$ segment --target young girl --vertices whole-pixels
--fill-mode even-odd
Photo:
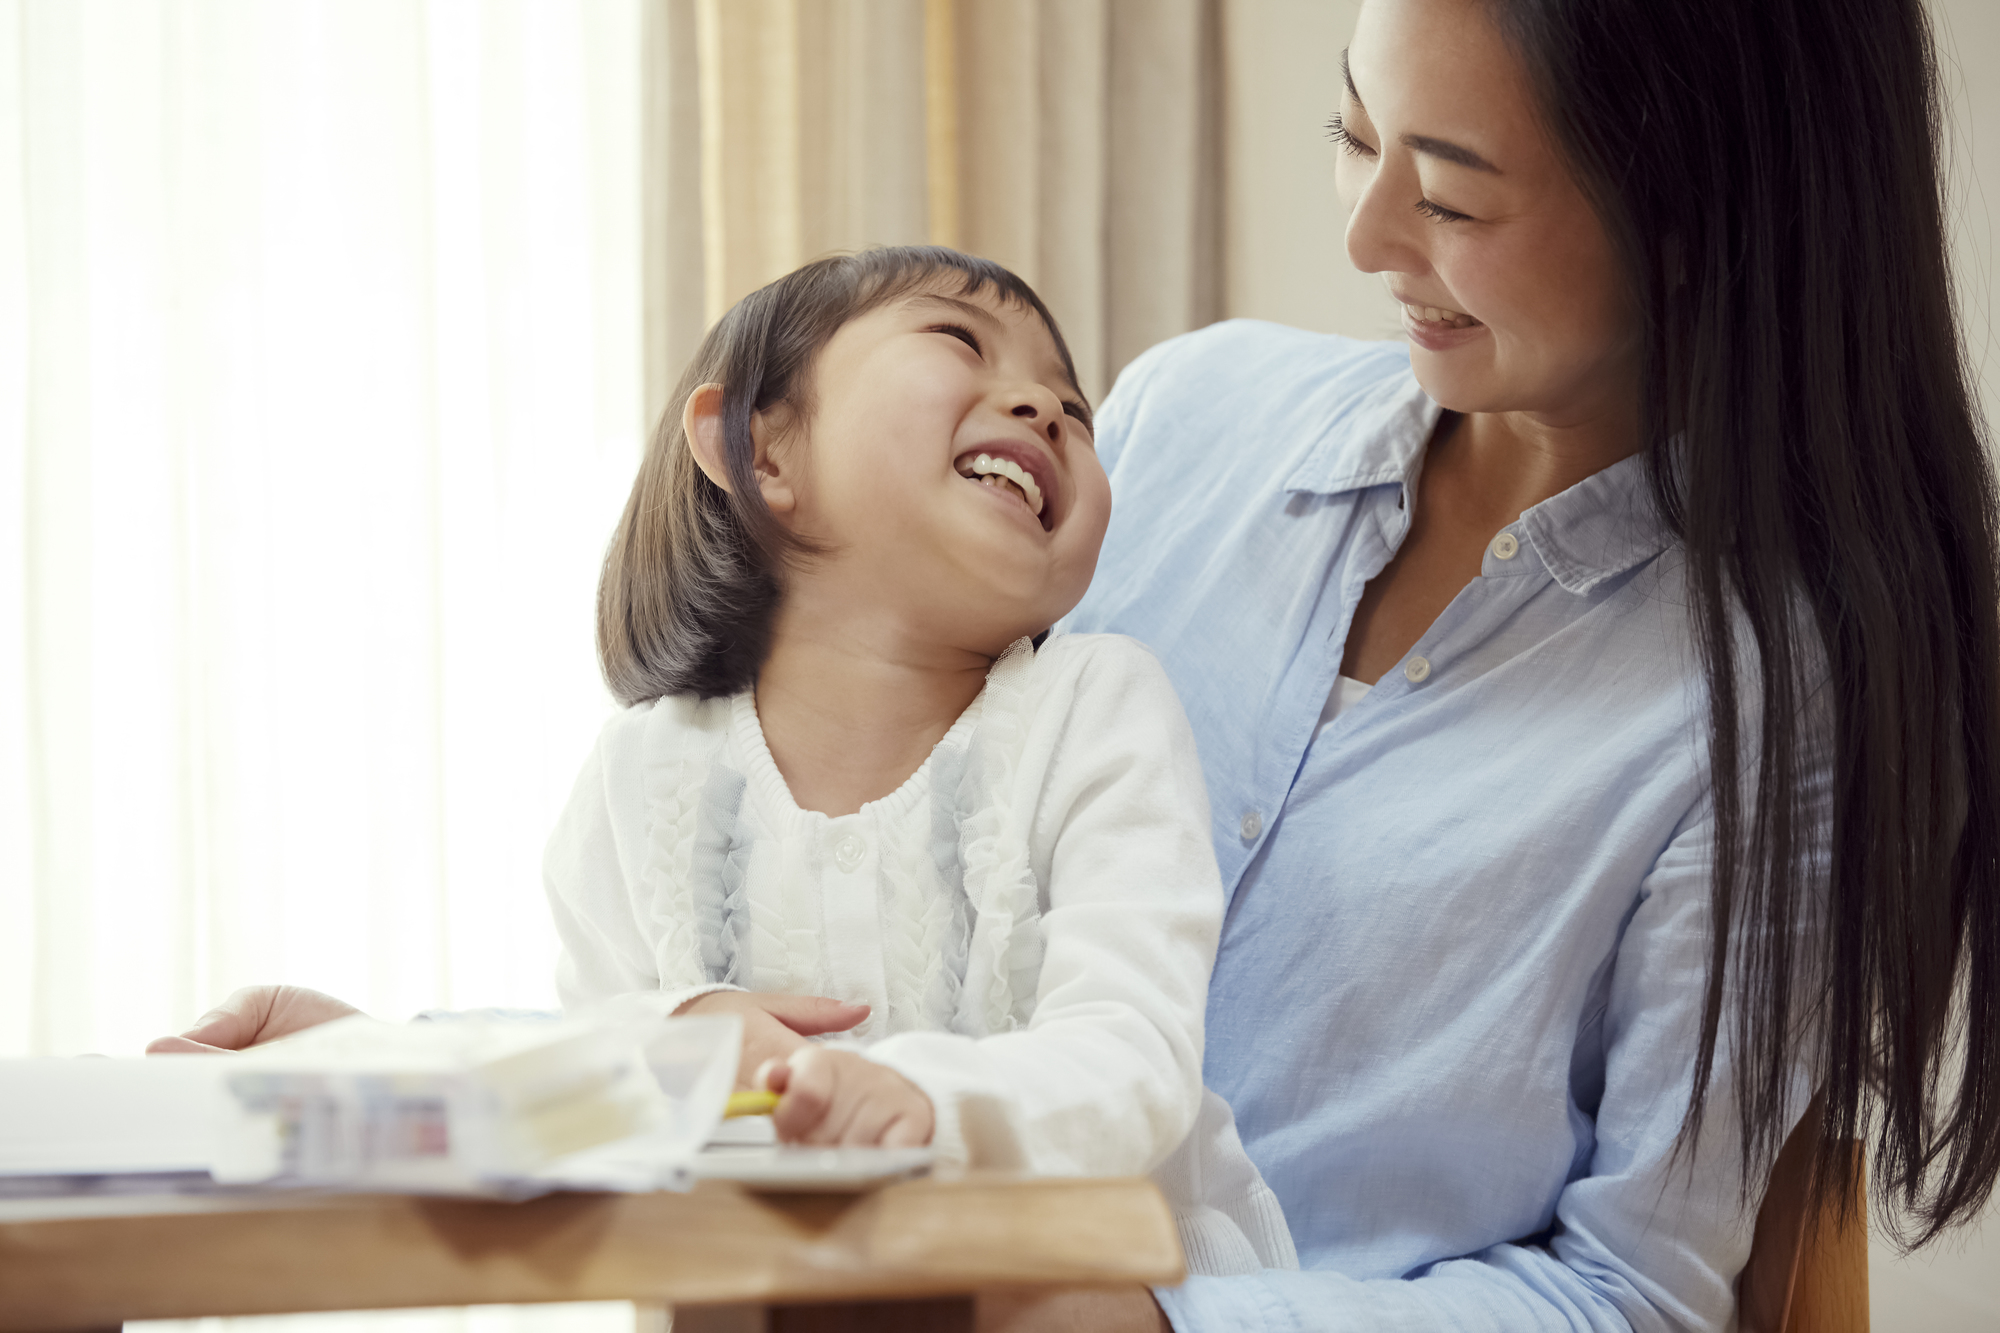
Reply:
[[[1169,682],[1147,650],[1119,636],[1046,636],[1089,584],[1111,503],[1068,350],[1040,298],[1006,269],[941,248],[892,248],[819,260],[744,298],[705,338],[645,459],[608,557],[600,592],[598,641],[608,681],[625,709],[606,726],[547,849],[546,884],[564,950],[558,982],[566,1005],[637,990],[667,992],[685,1012],[738,1011],[746,1018],[743,1077],[785,1091],[775,1122],[782,1138],[823,1144],[931,1144],[942,1162],[1058,1173],[1155,1173],[1176,1209],[1192,1270],[1222,1272],[1297,1265],[1278,1204],[1241,1150],[1227,1106],[1201,1087],[1203,1008],[1223,907],[1193,736]],[[800,1034],[844,1030],[847,1038],[816,1045]]]

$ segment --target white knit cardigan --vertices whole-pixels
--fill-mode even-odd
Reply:
[[[564,951],[557,980],[566,1006],[633,991],[664,991],[675,1004],[720,987],[827,996],[870,1004],[872,1016],[850,1036],[865,1055],[898,1070],[930,1096],[937,1116],[933,1145],[943,1162],[1064,1174],[1154,1173],[1174,1207],[1193,1271],[1228,1272],[1297,1264],[1278,1204],[1241,1150],[1227,1106],[1200,1085],[1203,1010],[1223,909],[1202,776],[1187,720],[1163,671],[1143,646],[1122,637],[1089,635],[1016,642],[994,665],[982,692],[900,789],[839,819],[798,808],[769,754],[750,691],[722,700],[673,696],[622,711],[605,728],[547,849],[546,884]]]

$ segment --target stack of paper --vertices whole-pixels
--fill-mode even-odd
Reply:
[[[647,997],[631,997],[591,1013],[548,1022],[484,1018],[394,1026],[355,1016],[240,1055],[0,1062],[0,1193],[175,1187],[326,1187],[521,1197],[559,1188],[643,1190],[687,1187],[691,1162],[719,1120],[736,1068],[742,1026],[735,1017],[667,1019]]]

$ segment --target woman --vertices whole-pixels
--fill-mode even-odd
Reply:
[[[1246,1146],[1283,1201],[1305,1272],[1194,1281],[1161,1299],[1180,1328],[1711,1328],[1727,1323],[1763,1174],[1816,1087],[1824,1088],[1822,1179],[1837,1188],[1851,1168],[1842,1140],[1873,1138],[1876,1188],[1919,1242],[1975,1214],[2000,1168],[1999,977],[1994,496],[1954,329],[1940,218],[1931,51],[1917,0],[1368,0],[1349,51],[1336,135],[1350,257],[1402,302],[1410,352],[1260,326],[1222,325],[1153,350],[1128,369],[1099,417],[1117,502],[1102,564],[1074,627],[1131,633],[1155,647],[1187,704],[1204,758],[1231,910],[1210,995],[1207,1079],[1234,1106]],[[1963,1081],[1941,1073],[1951,1019],[1968,1035]]]
[[[2000,926],[1994,494],[1953,328],[1940,218],[1932,56],[1918,0],[1368,0],[1349,51],[1336,136],[1350,256],[1403,302],[1410,349],[1228,324],[1155,348],[1126,371],[1099,419],[1118,504],[1096,581],[1072,627],[1132,633],[1155,647],[1187,704],[1203,753],[1231,907],[1210,1000],[1207,1080],[1234,1104],[1246,1145],[1283,1200],[1305,1271],[1195,1280],[1158,1298],[1177,1329],[1718,1328],[1728,1323],[1760,1185],[1778,1145],[1821,1089],[1822,1183],[1837,1194],[1851,1166],[1838,1141],[1872,1137],[1877,1191],[1918,1243],[1976,1214],[2000,1170]],[[1079,1297],[1034,1312],[1046,1326],[1156,1328],[1162,1312],[1145,1298]],[[198,1033],[236,1045],[265,1022],[251,1011]],[[1946,1051],[1964,1033],[1962,1077]]]

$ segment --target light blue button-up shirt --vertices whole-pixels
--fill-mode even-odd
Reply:
[[[1490,545],[1476,578],[1370,692],[1315,736],[1358,599],[1407,534],[1424,449],[1440,412],[1413,380],[1403,347],[1235,321],[1160,345],[1127,368],[1099,417],[1098,447],[1114,482],[1115,510],[1094,585],[1065,628],[1136,635],[1158,653],[1191,715],[1211,793],[1214,841],[1230,903],[1208,1009],[1206,1081],[1233,1104],[1246,1147],[1285,1206],[1303,1271],[1193,1280],[1161,1297],[1178,1329],[1719,1329],[1733,1318],[1732,1282],[1748,1252],[1727,1060],[1722,1056],[1699,1154],[1671,1163],[1689,1085],[1703,991],[1707,917],[1706,694],[1692,649],[1678,552],[1649,503],[1643,459],[1626,459],[1526,512]]]

